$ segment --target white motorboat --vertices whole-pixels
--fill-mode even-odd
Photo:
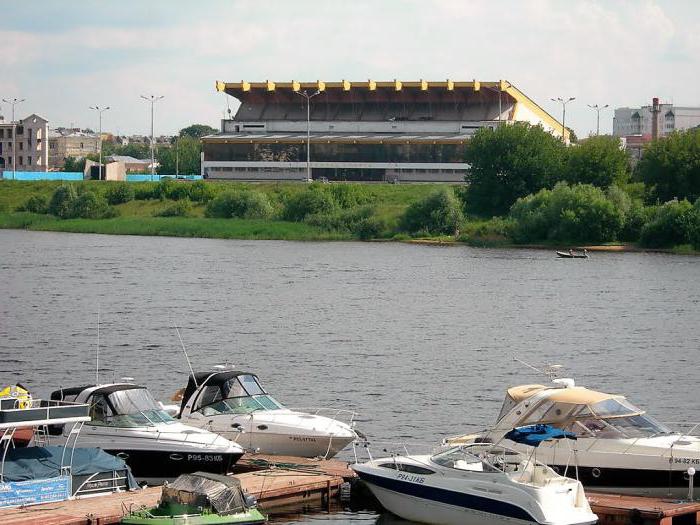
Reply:
[[[79,439],[80,445],[98,447],[125,460],[137,478],[152,483],[179,476],[180,474],[198,471],[226,474],[243,454],[243,449],[238,445],[212,432],[182,424],[163,410],[146,388],[132,383],[117,383],[61,389],[52,393],[50,398],[89,404],[92,421],[84,426]],[[66,440],[69,435],[69,429],[61,427],[50,427],[50,432],[60,440]]]
[[[597,517],[591,510],[580,482],[557,474],[554,470],[528,456],[498,445],[483,442],[451,447],[434,455],[395,455],[351,466],[385,508],[397,516],[412,521],[440,525],[538,524],[558,525],[579,525],[596,523]]]
[[[645,411],[630,403],[624,396],[599,392],[575,385],[574,379],[556,379],[548,386],[538,384],[517,386],[507,390],[506,397],[494,428],[490,431],[447,439],[447,443],[454,444],[481,441],[498,441],[511,428],[528,424],[545,423],[574,433],[578,438],[574,447],[557,442],[543,443],[538,452],[538,458],[563,473],[575,450],[578,466],[578,475],[585,487],[599,491],[654,496],[688,497],[689,467],[697,468],[700,463],[700,438],[675,432],[647,415]],[[519,447],[518,445],[504,441],[507,446]]]
[[[217,433],[242,445],[247,449],[257,453],[306,457],[333,457],[357,437],[351,425],[323,415],[287,409],[264,390],[255,374],[247,372],[226,370],[222,371],[195,373],[191,375],[182,395],[182,400],[177,417],[185,423]]]

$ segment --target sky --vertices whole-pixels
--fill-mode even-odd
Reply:
[[[610,104],[611,108],[649,104],[653,96],[681,105],[700,106],[700,0],[151,0],[40,0],[0,0],[0,99],[25,98],[16,111],[17,118],[34,112],[48,119],[51,127],[69,126],[97,128],[97,115],[87,108],[92,105],[112,107],[103,117],[103,130],[121,134],[149,134],[150,106],[140,95],[163,95],[156,107],[155,134],[172,134],[195,121],[217,127],[229,103],[235,111],[237,100],[215,91],[215,81],[373,80],[509,80],[559,120],[562,107],[550,99],[576,97],[567,107],[567,123],[581,137],[595,131],[596,113],[587,104]],[[612,131],[612,110],[601,112],[601,133]],[[2,102],[0,109],[9,120],[10,106]]]

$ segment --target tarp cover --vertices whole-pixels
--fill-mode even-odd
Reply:
[[[8,449],[4,467],[4,477],[6,481],[22,481],[55,477],[60,475],[61,463],[64,447],[56,446],[34,447]],[[139,486],[124,461],[97,448],[74,448],[72,471],[72,475],[90,475],[95,473],[128,470],[128,485],[130,489],[135,489]],[[65,451],[64,461],[67,466],[70,462],[71,448]]]
[[[235,478],[200,472],[190,474],[183,474],[174,481],[164,486],[161,498],[161,503],[175,503],[200,507],[210,507],[218,513],[223,515],[240,512],[247,510],[245,499],[239,480]]]
[[[505,434],[504,438],[522,444],[535,447],[539,446],[542,442],[557,439],[562,439],[566,438],[576,440],[576,435],[572,433],[554,427],[549,425],[541,424],[524,426],[513,429]]]

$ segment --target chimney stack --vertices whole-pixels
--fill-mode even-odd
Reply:
[[[652,105],[651,109],[652,117],[652,140],[657,140],[659,135],[658,124],[658,116],[660,112],[660,106],[658,97],[654,97],[652,100]]]

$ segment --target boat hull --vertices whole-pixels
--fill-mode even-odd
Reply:
[[[121,520],[121,524],[126,525],[173,525],[186,523],[188,525],[246,525],[261,524],[266,522],[266,518],[256,508],[247,512],[234,514],[226,516],[215,514],[191,514],[184,517],[182,515],[174,516],[156,515],[155,513],[150,516],[138,512],[127,516]]]
[[[262,454],[313,458],[317,457],[332,458],[353,441],[354,437],[321,436],[256,432],[244,433],[220,431],[219,434],[249,450]]]
[[[140,480],[147,480],[152,483],[167,479],[175,478],[182,474],[200,471],[224,475],[231,472],[233,466],[243,454],[242,452],[230,453],[208,452],[180,452],[149,450],[107,449],[107,452],[124,460],[131,469],[133,475]]]

